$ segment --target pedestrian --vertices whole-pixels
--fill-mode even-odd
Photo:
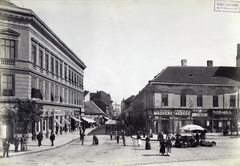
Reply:
[[[92,145],[98,145],[98,139],[95,133],[94,132]]]
[[[18,139],[17,135],[15,135],[14,142],[15,148],[15,152],[18,152],[19,141],[19,137]]]
[[[234,131],[234,126],[232,124],[230,129],[231,135],[232,135]]]
[[[138,146],[141,146],[141,136],[138,130],[137,133],[137,142]]]
[[[37,136],[38,144],[39,148],[41,146],[41,142],[43,138],[42,132],[39,132]]]
[[[148,135],[147,135],[146,139],[145,148],[147,150],[151,150],[150,139]]]
[[[117,144],[119,144],[119,141],[120,137],[119,132],[117,132],[116,139],[117,140]]]
[[[123,139],[123,144],[125,147],[126,143],[126,139],[124,134]]]
[[[159,150],[160,154],[162,154],[163,157],[165,152],[165,147],[166,143],[164,139],[160,142],[160,152]]]
[[[167,156],[170,156],[171,152],[172,144],[170,136],[168,136],[166,142]]]
[[[21,151],[24,151],[25,149],[26,140],[23,134],[20,140],[21,146]]]
[[[199,146],[199,133],[197,132],[195,136],[196,144],[196,146]]]
[[[150,129],[149,132],[151,139],[153,136],[152,129]]]
[[[55,136],[53,132],[52,132],[50,136],[51,144],[51,146],[55,146],[54,145]]]
[[[110,132],[110,138],[112,141],[112,132]]]
[[[83,131],[81,134],[82,146],[84,143],[84,139],[85,133]]]
[[[59,128],[57,124],[56,129],[56,134],[58,134],[58,133]]]
[[[2,145],[3,147],[3,151],[4,149],[3,153],[3,157],[5,157],[5,153],[8,158],[9,156],[9,150],[10,144],[7,138],[6,140],[4,140]]]
[[[82,140],[82,131],[83,133],[82,129],[79,130],[80,140]]]
[[[202,131],[201,132],[201,137],[199,137],[203,140],[207,139],[206,138],[206,131],[204,130]]]
[[[125,135],[125,131],[123,129],[121,134],[122,134],[123,145],[125,146],[125,140],[126,142]]]
[[[163,133],[164,132],[160,131],[157,138],[159,142],[159,146],[161,142],[162,141],[164,136],[163,137]]]

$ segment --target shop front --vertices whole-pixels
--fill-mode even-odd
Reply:
[[[210,132],[224,132],[222,131],[226,128],[228,128],[231,129],[229,128],[233,125],[232,122],[233,122],[232,119],[232,111],[234,110],[208,110],[210,113],[210,117],[208,125],[209,124],[208,128]]]
[[[181,127],[186,126],[184,125],[192,124],[191,114],[191,110],[162,110],[158,109],[160,110],[154,110],[153,113],[154,117],[153,121],[154,125],[153,125],[154,130],[152,130],[156,133],[160,132],[161,131],[164,133],[172,133],[179,132]]]

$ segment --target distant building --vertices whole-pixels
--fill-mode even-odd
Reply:
[[[213,67],[213,61],[207,61],[207,66],[187,66],[187,60],[182,60],[181,66],[170,66],[166,68],[153,79],[135,96],[131,102],[131,107],[127,102],[127,106],[122,108],[129,112],[128,116],[129,116],[136,130],[143,130],[145,127],[148,131],[152,129],[154,133],[158,133],[161,129],[164,133],[170,132],[174,133],[179,131],[182,126],[189,124],[196,124],[206,128],[211,132],[222,132],[226,126],[236,126],[235,118],[239,115],[239,108],[240,68],[240,46],[238,44],[237,67],[226,67],[222,66],[218,67]],[[130,107],[131,111],[126,110]]]
[[[104,116],[105,118],[105,113],[92,101],[86,101],[84,102],[85,116],[81,117],[83,121],[83,125],[82,125],[84,128],[91,127],[94,125],[98,125],[99,126],[103,124],[104,124],[105,121]]]
[[[95,93],[90,93],[90,101],[92,101],[108,116],[110,116],[112,112],[113,108],[112,103],[113,102],[110,95],[103,91],[98,91]]]
[[[74,130],[79,127],[80,117],[80,113],[84,114],[83,103],[84,96],[83,91],[83,82],[85,65],[81,59],[35,14],[32,10],[19,7],[5,0],[0,0],[0,38],[1,42],[0,51],[0,78],[1,82],[0,101],[0,109],[1,115],[8,108],[12,108],[15,103],[17,98],[24,100],[26,99],[35,100],[40,103],[44,103],[43,114],[39,122],[35,124],[30,125],[26,132],[31,134],[32,130],[36,133],[43,132],[44,136],[48,136],[50,132],[54,131],[59,134],[60,129]],[[1,133],[0,138],[7,137],[12,138],[14,134],[22,134],[24,129],[20,125],[14,124],[7,124],[2,118],[0,122]]]

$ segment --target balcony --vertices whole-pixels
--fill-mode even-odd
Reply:
[[[15,64],[15,60],[13,59],[1,59],[1,64],[4,65],[13,65],[14,67]]]

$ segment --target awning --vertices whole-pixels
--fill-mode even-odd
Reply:
[[[73,116],[70,117],[76,121],[82,122],[82,121]]]
[[[63,118],[64,121],[68,124],[69,124],[71,123],[67,120]]]
[[[82,117],[83,120],[89,123],[94,123],[96,122],[92,119],[84,117]]]
[[[54,120],[59,126],[63,127],[63,126],[60,122],[59,120],[55,119]]]

